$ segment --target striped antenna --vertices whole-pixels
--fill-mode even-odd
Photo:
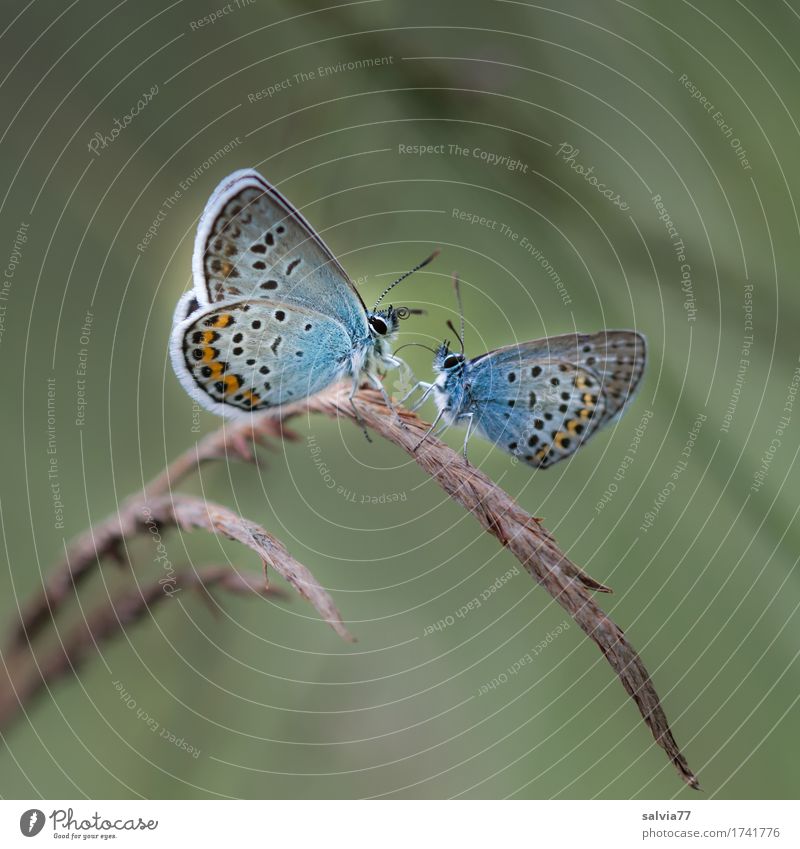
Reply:
[[[460,319],[460,335],[456,330],[451,321],[448,320],[447,325],[458,338],[461,348],[462,355],[465,350],[464,340],[465,332],[465,322],[463,306],[460,290],[459,279],[457,272],[453,272],[453,284],[455,292]]]
[[[428,257],[416,266],[396,280],[391,285],[387,287],[378,299],[373,308],[373,312],[385,297],[394,287],[412,274],[426,266],[441,252],[437,249]]]

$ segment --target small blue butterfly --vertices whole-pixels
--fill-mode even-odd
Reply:
[[[423,440],[443,421],[442,431],[453,424],[467,424],[463,450],[466,459],[468,440],[475,429],[497,446],[534,467],[546,468],[570,456],[596,432],[619,418],[634,396],[645,366],[646,344],[643,335],[631,330],[611,330],[590,334],[567,334],[504,347],[469,360],[464,355],[464,320],[461,312],[461,334],[448,322],[461,344],[461,353],[452,353],[446,340],[435,353],[433,368],[437,376],[433,383],[419,383],[425,390],[415,409],[432,393],[439,413]],[[455,283],[460,311],[461,305],[457,278]]]
[[[404,307],[376,310],[389,289],[433,259],[434,254],[387,288],[372,310],[368,310],[342,266],[299,211],[255,170],[240,170],[223,180],[211,195],[198,225],[193,256],[193,288],[179,300],[174,316],[169,350],[175,372],[186,391],[206,409],[227,416],[272,410],[318,392],[347,375],[354,379],[350,405],[363,373],[391,405],[378,375],[380,371],[402,364],[389,349],[401,320],[416,311]]]

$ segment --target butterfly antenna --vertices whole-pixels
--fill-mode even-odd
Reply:
[[[459,279],[457,273],[453,273],[453,283],[455,291],[460,319],[460,325],[461,329],[460,334],[456,329],[452,321],[448,320],[446,323],[447,327],[451,330],[458,340],[461,348],[461,353],[464,354],[465,350],[464,341],[465,325],[463,307],[460,294]]]
[[[435,357],[436,351],[432,348],[428,346],[421,343],[416,343],[410,342],[405,344],[394,350],[394,354],[398,353],[406,347],[414,346],[421,347],[431,352]]]
[[[389,292],[397,285],[411,275],[429,264],[440,252],[438,248],[433,253],[420,263],[409,271],[404,274],[387,287],[375,303],[373,310],[374,311]]]
[[[461,298],[460,287],[458,274],[454,271],[453,278],[453,282],[460,318],[460,324],[461,332],[459,336],[459,340],[461,347],[461,353],[464,353],[465,321],[462,299]]]
[[[458,332],[450,319],[446,323],[447,327],[451,330],[458,340],[461,348],[461,353],[464,354],[464,348],[463,339],[459,336]]]
[[[426,314],[425,310],[417,308],[411,308],[404,306],[396,307],[396,311],[398,319],[404,320],[413,315],[424,315]]]

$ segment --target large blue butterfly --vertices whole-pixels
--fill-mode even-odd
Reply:
[[[401,364],[389,349],[400,320],[414,311],[405,308],[376,310],[389,287],[372,310],[368,310],[343,267],[300,212],[255,170],[239,170],[222,181],[211,196],[198,225],[193,256],[193,288],[180,299],[175,312],[169,349],[174,369],[185,390],[202,406],[222,416],[273,410],[316,393],[345,376],[353,377],[351,401],[363,373],[389,402],[378,375],[381,371]]]

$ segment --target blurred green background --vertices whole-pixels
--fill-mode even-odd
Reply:
[[[470,458],[545,522],[574,560],[616,592],[600,600],[641,652],[706,797],[792,797],[798,795],[798,475],[800,409],[789,394],[797,384],[800,235],[796,198],[800,102],[797,4],[565,2],[554,3],[370,0],[331,6],[309,2],[88,2],[44,1],[2,15],[2,288],[2,624],[8,628],[71,537],[98,520],[220,421],[196,410],[172,373],[165,353],[174,304],[188,285],[195,223],[215,183],[237,168],[256,167],[300,207],[342,260],[369,304],[387,282],[439,246],[442,257],[399,289],[395,302],[425,307],[427,316],[404,324],[401,342],[436,343],[455,310],[448,276],[458,269],[464,283],[468,352],[575,329],[633,326],[647,334],[650,360],[641,392],[623,420],[564,464],[536,474],[475,438]],[[99,650],[81,673],[45,692],[3,736],[0,793],[5,797],[689,797],[595,646],[521,569],[467,617],[454,614],[517,564],[391,444],[366,442],[354,427],[313,417],[294,422],[301,439],[266,455],[261,470],[237,463],[212,465],[180,488],[229,505],[277,535],[328,587],[359,642],[346,646],[299,597],[287,604],[218,595],[218,614],[185,592]],[[133,575],[106,563],[69,608],[59,630],[117,593],[162,576],[147,541],[132,544]],[[205,535],[172,533],[164,539],[175,567],[225,564],[257,573],[261,566],[251,552]],[[504,685],[482,696],[478,690],[555,631],[548,648]],[[162,740],[120,698],[116,680],[149,716],[200,754]],[[410,347],[403,354],[422,379],[430,375],[430,354]],[[646,518],[682,458],[687,461],[649,528]],[[619,471],[643,418],[646,425],[633,460]],[[704,416],[688,459],[683,453],[695,420]],[[498,223],[493,227],[458,219],[461,210]],[[52,503],[52,457],[64,514]],[[440,146],[423,156],[405,151],[413,145]],[[618,200],[606,198],[587,177],[595,176]],[[126,122],[145,91],[151,100]]]

